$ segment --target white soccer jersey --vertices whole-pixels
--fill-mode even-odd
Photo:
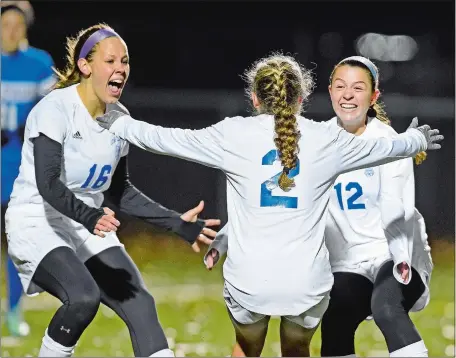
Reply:
[[[251,311],[269,315],[299,315],[317,304],[330,291],[333,281],[326,247],[324,241],[327,207],[334,180],[342,172],[365,166],[384,164],[397,156],[411,156],[426,148],[424,137],[416,129],[400,135],[395,139],[379,139],[367,141],[350,134],[341,128],[299,117],[299,129],[301,133],[298,166],[289,172],[297,185],[287,193],[278,188],[277,180],[282,170],[273,141],[274,133],[274,118],[270,115],[260,115],[255,117],[238,117],[228,118],[210,127],[199,130],[188,130],[153,126],[122,115],[111,127],[109,131],[144,149],[185,159],[223,170],[227,176],[227,208],[229,219],[227,234],[229,238],[227,259],[224,265],[224,275],[230,294],[240,305]]]
[[[409,158],[376,167],[371,167],[342,174],[336,180],[332,187],[327,226],[325,232],[326,242],[330,255],[330,259],[333,272],[355,267],[362,262],[371,261],[376,258],[391,257],[396,265],[402,262],[406,262],[419,270],[418,262],[412,262],[414,238],[420,236],[417,231],[417,218],[415,214],[415,187],[413,167],[413,159]],[[374,117],[369,122],[365,130],[359,137],[365,139],[383,137],[397,137],[397,133],[392,127],[383,123]],[[334,126],[338,126],[336,116],[328,122]],[[395,268],[393,274],[399,282],[403,282]]]
[[[103,192],[109,188],[112,176],[120,158],[128,153],[129,146],[127,142],[100,128],[90,115],[79,96],[77,92],[77,84],[66,88],[54,90],[40,101],[32,110],[27,118],[20,170],[14,185],[6,217],[6,232],[20,226],[24,214],[35,217],[57,217],[62,215],[43,200],[38,191],[36,184],[32,138],[36,138],[41,133],[63,145],[63,151],[62,170],[60,180],[74,193],[76,197],[92,207],[99,208],[103,201]],[[110,106],[112,109],[117,105]]]

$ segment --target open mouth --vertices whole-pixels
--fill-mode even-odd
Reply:
[[[342,104],[341,105],[340,104],[341,108],[349,110],[356,109],[358,106],[354,104],[344,104],[346,103]]]
[[[112,80],[108,82],[108,88],[110,92],[113,96],[116,96],[120,94],[122,89],[124,85],[124,81],[120,80]]]

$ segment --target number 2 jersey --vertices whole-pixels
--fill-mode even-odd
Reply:
[[[282,169],[273,140],[274,136],[274,117],[270,115],[260,115],[253,117],[238,117],[228,118],[210,127],[198,130],[159,127],[135,120],[128,116],[121,116],[112,124],[109,131],[137,146],[146,150],[189,160],[223,170],[227,177],[227,207],[228,215],[227,234],[229,238],[227,259],[224,265],[224,277],[230,294],[243,307],[254,312],[270,315],[299,315],[318,303],[330,291],[333,281],[324,235],[329,197],[335,179],[342,172],[387,162],[398,156],[411,156],[426,148],[424,137],[416,129],[392,139],[386,138],[363,140],[327,123],[318,123],[302,117],[298,117],[299,130],[301,134],[297,166],[288,174],[295,179],[295,187],[286,193],[278,187],[277,181]]]
[[[7,232],[21,225],[21,218],[25,215],[29,217],[43,217],[50,218],[63,216],[59,212],[49,205],[38,192],[35,177],[35,171],[32,139],[38,137],[41,133],[61,144],[63,149],[62,168],[60,180],[74,193],[76,197],[91,207],[100,208],[104,198],[103,192],[109,188],[112,176],[120,158],[128,153],[129,143],[102,129],[91,116],[84,105],[77,92],[77,85],[73,85],[66,88],[54,90],[41,100],[32,110],[27,119],[22,150],[22,159],[18,176],[15,181],[6,217],[6,228]]]

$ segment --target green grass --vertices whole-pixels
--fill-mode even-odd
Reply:
[[[171,345],[178,356],[228,356],[234,341],[234,334],[222,298],[222,282],[221,265],[211,272],[207,272],[202,263],[202,254],[195,254],[178,239],[151,239],[143,234],[137,234],[134,239],[125,242],[127,248],[133,258],[137,263],[151,292],[156,298],[159,317]],[[431,284],[431,302],[425,310],[411,315],[413,320],[428,346],[430,356],[453,356],[454,344],[454,283],[454,245],[444,241],[431,244],[435,266]],[[94,320],[82,337],[75,351],[75,356],[95,357],[104,356],[133,356],[128,330],[120,319],[108,307],[102,306]],[[16,356],[37,356],[42,336],[57,306],[57,300],[45,293],[36,297],[24,299],[24,314],[31,327],[31,336],[21,339],[9,338],[6,327],[2,325],[1,357]],[[380,332],[373,322],[369,321],[362,324],[356,335],[357,356],[387,356],[386,345]],[[264,351],[262,356],[276,356],[279,352],[278,319],[272,319]],[[319,330],[312,341],[311,352],[313,356],[319,356],[320,334]],[[2,298],[6,297],[4,274],[2,269]],[[7,303],[2,299],[2,305]]]

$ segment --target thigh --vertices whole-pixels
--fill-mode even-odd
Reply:
[[[63,302],[64,303],[71,303],[71,297],[81,297],[94,294],[99,296],[97,285],[90,273],[71,248],[65,247],[58,247],[48,253],[40,262],[32,278],[33,282],[40,287]]]
[[[32,282],[32,278],[38,266],[45,256],[57,248],[64,247],[74,251],[70,241],[58,225],[53,225],[44,218],[30,220],[24,220],[24,227],[7,233],[8,253],[17,269],[25,292],[30,295],[32,295],[43,291],[43,289]]]
[[[88,259],[85,264],[97,283],[101,291],[103,301],[125,301],[136,296],[139,291],[147,289],[142,278],[141,274],[136,265],[123,247],[114,246],[107,249]]]
[[[348,316],[352,317],[353,320],[361,322],[371,314],[370,305],[373,289],[373,283],[368,279],[362,275],[349,272],[334,272],[334,283],[330,293],[330,298],[328,308],[325,313],[325,316],[332,315],[344,317]]]

